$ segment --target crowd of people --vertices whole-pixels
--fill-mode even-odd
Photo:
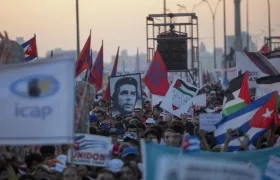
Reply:
[[[102,99],[102,94],[97,95],[96,100],[93,100],[92,109],[88,114],[89,118],[89,134],[110,137],[112,141],[112,146],[109,154],[110,160],[105,167],[97,167],[71,164],[65,160],[62,163],[61,157],[67,157],[67,154],[72,145],[68,145],[54,146],[50,145],[46,146],[41,146],[38,151],[25,152],[23,159],[19,152],[13,150],[15,147],[4,146],[0,146],[0,180],[89,180],[93,179],[100,180],[139,180],[143,178],[143,164],[141,156],[141,148],[140,139],[145,140],[146,143],[150,143],[159,144],[165,146],[181,147],[184,136],[197,136],[200,140],[200,149],[205,151],[220,152],[228,152],[228,144],[233,137],[242,132],[238,132],[228,129],[224,146],[217,146],[213,132],[209,132],[199,129],[199,113],[207,113],[206,109],[213,109],[217,112],[221,111],[223,102],[224,93],[220,83],[216,84],[207,84],[199,92],[207,94],[207,103],[206,107],[191,107],[194,109],[191,119],[187,114],[183,114],[179,117],[171,114],[165,111],[160,107],[160,103],[153,106],[149,97],[144,92],[142,95],[143,108],[134,108],[132,114],[118,115],[112,117],[112,107],[110,102],[107,102]],[[278,126],[274,126],[254,143],[252,147],[248,146],[249,137],[245,134],[238,151],[243,151],[255,149],[262,149],[280,143],[278,137],[280,133]],[[3,55],[3,48],[1,45],[0,50],[2,53],[1,59],[5,56],[9,56],[9,52]],[[58,164],[66,165],[60,170],[54,168]],[[8,41],[2,34],[1,36],[6,42]],[[16,50],[10,49],[11,52]]]
[[[11,180],[18,179],[22,180],[37,179],[41,179],[86,180],[94,179],[101,180],[139,180],[142,178],[143,168],[141,157],[140,139],[144,139],[148,143],[153,143],[168,146],[180,147],[182,142],[183,135],[187,133],[191,136],[195,135],[199,137],[201,144],[201,149],[205,151],[222,152],[226,152],[228,143],[236,132],[228,130],[226,141],[224,147],[216,146],[213,133],[209,133],[199,129],[199,121],[198,116],[200,112],[205,112],[204,108],[195,108],[193,119],[191,119],[185,115],[178,117],[174,116],[162,110],[159,103],[152,107],[151,101],[147,98],[146,94],[143,94],[144,109],[135,108],[132,115],[126,117],[118,115],[114,118],[111,117],[111,107],[109,103],[101,99],[93,102],[93,109],[89,112],[90,134],[111,137],[112,141],[112,146],[110,154],[111,159],[108,163],[106,167],[93,167],[82,165],[67,164],[63,171],[59,172],[53,168],[56,163],[60,163],[58,156],[66,155],[71,145],[62,145],[58,155],[57,146],[41,146],[39,152],[26,153],[24,161],[20,159],[17,154],[11,153],[9,147],[2,147],[0,158],[0,179],[6,179]],[[223,94],[219,85],[209,85],[200,91],[207,94],[207,108],[212,108],[222,105],[222,98]],[[255,149],[270,147],[275,144],[275,134],[276,128],[268,132],[255,143]],[[240,151],[249,150],[248,143],[248,138],[244,138]]]

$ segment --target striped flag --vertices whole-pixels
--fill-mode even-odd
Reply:
[[[235,78],[231,80],[227,89],[225,93],[224,101],[223,106],[223,113],[222,111],[223,116],[226,116],[235,112],[240,109],[244,107],[245,105],[250,103],[250,95],[248,81],[248,75],[249,74],[245,73],[244,74]]]
[[[226,136],[228,129],[237,130],[242,132],[247,135],[248,135],[249,139],[249,145],[253,143],[261,136],[267,131],[267,127],[260,128],[255,126],[255,124],[260,123],[265,123],[265,126],[271,124],[271,117],[274,115],[271,113],[275,112],[275,108],[276,100],[275,93],[271,93],[253,102],[233,113],[225,117],[216,124],[216,129],[214,134],[216,138],[216,144],[223,146],[225,142]],[[243,137],[235,136],[229,143],[229,151],[234,151],[239,149],[241,144],[239,139],[243,140]]]
[[[275,75],[279,74],[279,72],[267,58],[262,54],[258,52],[247,52],[245,51],[246,54],[251,61],[253,63],[264,73],[268,75]]]
[[[200,150],[200,141],[198,137],[194,136],[190,136],[189,134],[185,134],[183,139],[182,142],[182,146],[181,146],[183,154],[185,152],[199,152]]]
[[[176,93],[176,91],[180,91],[178,92],[187,96],[185,97],[190,99],[196,96],[199,90],[199,88],[189,83],[182,81],[184,80],[178,79],[176,80],[175,81],[175,82],[173,86],[173,93]],[[180,108],[182,106],[179,106],[174,103],[172,103],[172,106],[173,110],[176,110]]]
[[[270,75],[272,76],[267,76],[259,78],[256,81],[259,87],[257,88],[256,93],[257,94],[258,92],[259,99],[262,94],[263,96],[274,91],[278,91],[278,93],[279,95],[280,93],[280,75]],[[278,95],[278,101],[278,105],[280,105],[280,96]]]

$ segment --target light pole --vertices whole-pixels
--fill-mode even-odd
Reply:
[[[77,43],[76,41],[77,45],[77,57],[79,56],[80,52],[80,40],[79,25],[79,0],[76,0],[76,39]]]
[[[164,22],[165,26],[164,24],[164,29],[166,32],[166,0],[163,0],[163,11],[165,16],[164,17]]]
[[[268,47],[269,45],[269,51],[271,48],[271,13],[270,0],[267,0],[268,12],[268,34],[269,42]]]
[[[227,26],[226,21],[226,0],[223,0],[223,23],[224,27],[223,25],[224,33],[224,68],[226,72],[225,75],[227,79],[227,67],[228,69],[227,65],[228,61],[227,63],[227,38],[226,40],[227,31],[226,26],[227,28],[226,24]]]
[[[178,10],[183,9],[188,13],[189,13],[189,12],[185,5],[179,4],[176,5],[181,9]],[[205,2],[202,1],[194,5],[193,6],[191,10],[191,12],[194,12],[195,8],[202,4],[203,3]]]
[[[213,30],[213,49],[214,65],[214,69],[218,68],[217,67],[216,56],[216,36],[215,21],[216,14],[218,6],[221,1],[221,0],[218,1],[216,5],[214,11],[208,0],[203,0],[201,1],[207,3],[208,6],[210,10],[212,16]]]
[[[247,35],[246,44],[248,51],[250,50],[249,43],[249,0],[246,0],[246,17],[247,21],[246,19],[246,25]]]

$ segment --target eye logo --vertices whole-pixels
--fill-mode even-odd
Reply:
[[[25,98],[43,98],[51,96],[55,94],[59,90],[60,86],[58,80],[52,76],[46,75],[36,75],[34,76],[29,76],[22,78],[19,79],[13,82],[10,87],[10,91],[16,95]]]

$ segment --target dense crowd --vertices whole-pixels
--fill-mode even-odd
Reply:
[[[112,145],[110,153],[110,160],[105,167],[98,167],[72,164],[67,161],[68,150],[74,145],[68,145],[54,146],[50,145],[46,146],[40,146],[38,151],[31,149],[27,150],[29,146],[23,147],[18,147],[0,146],[0,180],[89,180],[93,179],[100,180],[139,180],[143,178],[143,162],[142,164],[140,141],[141,139],[148,143],[160,144],[164,146],[181,147],[183,139],[186,135],[199,137],[201,150],[216,152],[227,152],[229,143],[233,137],[240,136],[242,132],[233,131],[229,128],[226,134],[226,139],[223,146],[217,145],[213,132],[209,132],[199,129],[199,113],[206,113],[210,109],[216,112],[221,112],[223,102],[224,92],[220,83],[214,84],[207,83],[200,91],[199,94],[207,93],[207,98],[206,107],[202,107],[192,106],[193,111],[191,115],[183,114],[179,117],[173,115],[165,111],[161,108],[160,103],[153,106],[149,97],[144,93],[142,94],[143,108],[135,108],[132,114],[127,116],[118,115],[112,118],[112,113],[111,104],[102,99],[102,94],[98,94],[92,104],[92,110],[88,112],[89,120],[89,134],[110,137],[112,141]],[[274,146],[276,144],[280,144],[279,136],[280,132],[279,128],[275,125],[256,141],[252,143],[252,146],[248,146],[249,137],[245,134],[238,151],[243,151],[255,149],[261,149]],[[250,95],[254,100],[254,90]],[[25,149],[24,154],[17,149]],[[63,165],[61,169],[57,168],[59,164]],[[4,54],[1,58],[10,54],[8,53]],[[2,46],[0,46],[0,52],[5,50],[1,50]],[[0,38],[4,38],[2,34]],[[11,52],[15,50],[10,49]]]
[[[141,156],[140,139],[144,139],[148,143],[162,144],[168,146],[180,147],[182,142],[183,135],[187,133],[191,136],[195,135],[199,137],[201,144],[201,149],[205,151],[222,152],[226,152],[228,143],[236,133],[229,129],[227,135],[224,147],[216,146],[214,134],[199,130],[199,121],[198,117],[199,113],[204,112],[206,107],[195,108],[193,119],[185,115],[177,117],[163,111],[158,104],[152,107],[151,102],[144,93],[143,95],[144,109],[136,108],[131,116],[124,117],[119,115],[114,118],[111,117],[111,108],[109,103],[97,97],[93,104],[93,109],[89,112],[90,130],[90,134],[111,137],[112,141],[112,146],[110,154],[111,159],[108,163],[106,167],[91,167],[83,165],[66,164],[66,168],[60,172],[53,168],[57,163],[62,163],[56,158],[64,154],[66,157],[70,145],[61,145],[60,154],[56,154],[58,151],[56,146],[41,146],[38,153],[31,152],[25,154],[25,160],[19,158],[18,154],[11,153],[10,147],[2,147],[0,158],[0,179],[7,179],[11,180],[18,179],[24,180],[31,179],[61,179],[65,180],[78,179],[116,180],[114,179],[129,180],[138,180],[142,178],[143,166]],[[207,85],[200,93],[207,93],[207,108],[214,108],[221,105],[223,100],[223,94],[219,84],[214,85]],[[276,143],[277,136],[275,134],[276,129],[272,129],[258,140],[255,144],[256,149],[264,148],[272,146]],[[240,151],[248,150],[248,138],[244,138]]]

